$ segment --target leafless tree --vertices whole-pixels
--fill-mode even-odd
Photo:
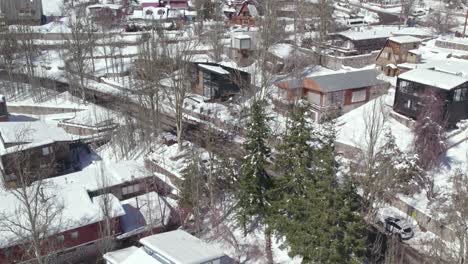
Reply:
[[[87,84],[87,75],[89,74],[91,65],[90,60],[93,54],[93,50],[96,43],[96,40],[92,31],[92,24],[85,20],[75,19],[70,18],[68,25],[72,32],[63,34],[66,52],[65,55],[65,68],[70,85],[76,87],[80,94],[83,101],[87,100],[85,91]]]
[[[455,27],[457,24],[457,22],[451,9],[448,9],[443,7],[439,7],[439,8],[428,15],[426,21],[429,26],[433,28],[440,34],[444,34],[449,33],[451,28]]]
[[[456,256],[456,263],[463,264],[468,263],[468,176],[467,168],[457,169],[450,179],[453,191],[448,199],[442,208],[443,212],[447,215],[446,220],[453,230],[454,230],[458,244],[458,253]]]
[[[371,209],[379,199],[383,189],[388,187],[386,183],[381,181],[388,180],[375,175],[375,169],[377,162],[377,157],[380,147],[380,142],[385,132],[385,127],[389,114],[383,101],[383,99],[378,99],[371,102],[371,107],[363,117],[364,125],[364,137],[361,142],[356,142],[356,146],[362,146],[358,152],[358,158],[356,159],[359,163],[356,170],[358,171],[356,179],[363,191],[363,197],[366,204],[366,208]]]
[[[403,22],[405,22],[411,14],[417,1],[420,1],[418,0],[401,0],[401,5],[400,24]]]
[[[165,39],[157,35],[153,31],[149,40],[140,46],[134,74],[136,84],[134,89],[138,97],[138,103],[144,113],[138,114],[139,121],[144,123],[142,129],[149,128],[152,130],[145,133],[151,136],[151,134],[157,135],[161,128],[161,105],[163,88],[162,90],[161,81],[169,76],[167,65],[171,63],[171,59],[164,55],[162,51],[165,47],[166,43]],[[145,114],[149,108],[149,115]]]
[[[182,150],[182,137],[184,129],[184,120],[185,122],[184,114],[185,100],[189,97],[191,89],[192,68],[190,67],[190,63],[192,56],[192,51],[195,50],[198,45],[198,41],[194,40],[190,40],[188,41],[181,41],[168,46],[168,56],[171,62],[168,67],[172,73],[170,75],[167,86],[164,86],[164,92],[169,99],[169,104],[174,112],[176,127],[176,131],[179,150]]]
[[[222,12],[221,7],[222,7],[219,3],[215,3],[214,6],[213,24],[212,25],[207,33],[206,37],[202,36],[208,43],[211,49],[211,56],[214,61],[217,62],[221,61],[222,57],[221,57],[224,51],[224,32],[225,32],[224,28],[224,24],[223,20],[220,15]]]
[[[446,132],[445,134],[446,119],[442,110],[444,103],[442,96],[435,92],[429,91],[422,95],[423,99],[421,109],[413,131],[415,136],[414,135],[413,147],[414,151],[418,156],[420,166],[428,170],[436,167],[440,164],[441,158],[441,154],[446,150]],[[434,183],[434,179],[429,175],[425,179],[425,183],[428,190],[427,194],[429,199],[435,197]]]
[[[0,46],[0,55],[2,58],[2,62],[8,75],[8,78],[11,83],[12,80],[12,75],[15,63],[15,59],[20,51],[18,48],[18,42],[15,35],[14,31],[9,29],[6,31],[1,33]]]
[[[39,50],[35,42],[35,34],[30,26],[23,25],[19,25],[12,28],[12,32],[16,37],[17,48],[19,52],[19,56],[24,62],[24,67],[21,68],[22,72],[27,76],[29,84],[31,85],[32,89],[31,91],[33,96],[33,99],[37,99],[39,95],[38,90],[39,84],[36,78],[37,73],[35,69],[34,60],[39,54]]]
[[[115,197],[110,193],[108,189],[111,185],[110,179],[109,178],[105,171],[105,166],[102,161],[99,165],[99,171],[97,172],[96,179],[98,187],[102,191],[99,196],[95,197],[94,199],[98,198],[97,200],[103,220],[99,224],[99,239],[97,242],[97,246],[98,250],[102,255],[112,250],[115,246],[114,241],[114,230],[115,224],[112,218],[115,209],[113,206],[113,200]]]

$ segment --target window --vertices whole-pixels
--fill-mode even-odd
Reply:
[[[71,233],[70,236],[72,239],[77,239],[79,235],[79,232],[77,231],[75,231]]]
[[[53,153],[53,149],[52,146],[47,146],[49,147],[43,147],[42,150],[42,155],[45,156],[50,154]]]
[[[468,100],[468,86],[467,88],[463,88],[455,90],[454,94],[454,98],[453,101],[463,101]]]
[[[328,93],[326,96],[328,105],[342,106],[344,103],[344,91],[338,91],[336,92]]]
[[[309,92],[307,95],[309,102],[313,104],[318,105],[320,106],[321,104],[321,95],[318,93],[313,92]]]
[[[387,59],[390,60],[391,58],[391,54],[389,51],[387,54]]]
[[[135,185],[131,185],[123,187],[122,188],[122,194],[124,195],[136,193],[140,191],[140,185],[138,184],[133,184]]]
[[[353,103],[362,102],[366,100],[366,95],[367,91],[364,89],[362,90],[354,91],[352,92],[352,96],[351,103]]]
[[[416,110],[416,106],[415,102],[414,102],[411,100],[407,100],[404,105],[405,108],[408,109],[412,110]]]
[[[57,237],[57,241],[62,242],[64,241],[64,235],[58,235]]]

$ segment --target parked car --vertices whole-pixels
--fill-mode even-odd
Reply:
[[[400,218],[392,217],[387,217],[384,224],[385,228],[386,231],[391,234],[397,234],[401,239],[402,240],[407,240],[411,239],[414,235],[413,226],[411,223],[406,220]]]
[[[427,14],[426,10],[420,8],[416,8],[418,9],[413,10],[411,14],[411,15],[416,17],[421,16],[423,16]]]

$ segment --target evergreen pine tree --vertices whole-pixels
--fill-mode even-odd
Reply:
[[[244,148],[247,153],[245,157],[242,159],[237,191],[240,224],[246,229],[249,224],[253,223],[255,217],[259,217],[264,220],[268,213],[269,204],[267,196],[267,192],[272,186],[272,180],[266,171],[268,164],[268,160],[270,153],[270,149],[267,145],[267,141],[270,136],[270,129],[267,123],[267,118],[264,109],[264,101],[259,100],[255,100],[252,105],[247,129],[246,141],[244,144]]]
[[[317,138],[318,146],[314,153],[314,164],[315,186],[311,190],[308,199],[315,201],[313,209],[310,214],[310,220],[313,236],[310,242],[314,244],[316,250],[307,251],[304,257],[308,262],[329,263],[360,263],[362,260],[363,252],[365,248],[365,224],[359,210],[359,199],[349,179],[345,178],[341,184],[337,180],[338,165],[335,158],[334,142],[335,136],[334,123],[326,125],[322,131],[327,133],[316,133],[315,138]]]
[[[294,108],[287,125],[287,129],[282,142],[277,148],[278,152],[275,158],[275,171],[279,174],[275,179],[275,187],[271,192],[272,202],[274,214],[269,219],[271,226],[282,236],[300,237],[303,230],[296,230],[295,221],[300,221],[304,220],[299,217],[309,205],[304,198],[307,189],[313,185],[312,162],[312,153],[313,149],[310,145],[311,137],[311,128],[306,119],[307,105],[298,104]]]
[[[298,255],[303,257],[303,263],[358,263],[361,259],[364,248],[365,225],[358,211],[359,207],[358,197],[351,183],[346,180],[340,185],[337,180],[337,166],[334,154],[334,124],[324,126],[321,130],[312,130],[305,117],[307,106],[298,106],[292,115],[284,141],[278,149],[279,153],[275,161],[280,172],[271,196],[280,197],[273,202],[274,212],[270,218],[271,224],[281,236],[286,237],[284,246],[288,246],[290,255],[293,256]]]
[[[238,218],[239,224],[243,227],[245,235],[247,232],[247,226],[251,227],[255,223],[265,224],[266,251],[268,263],[273,263],[273,258],[271,250],[271,234],[270,229],[265,221],[269,214],[270,208],[270,202],[268,196],[268,191],[273,187],[273,182],[270,176],[267,172],[268,161],[270,153],[270,149],[267,145],[267,141],[270,136],[270,129],[267,123],[268,119],[265,112],[265,101],[256,99],[253,103],[251,107],[249,120],[247,126],[246,142],[244,144],[244,148],[247,153],[242,160],[236,195],[238,202]]]

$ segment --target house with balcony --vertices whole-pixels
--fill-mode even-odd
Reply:
[[[132,264],[136,263],[161,264],[233,264],[234,260],[225,254],[219,249],[204,242],[200,239],[180,229],[172,231],[145,237],[139,240],[141,247],[134,246],[104,254],[104,258],[107,264]]]
[[[374,69],[364,69],[349,71],[334,71],[323,68],[319,66],[314,66],[306,70],[306,74],[301,76],[295,76],[286,80],[282,80],[276,83],[278,93],[276,97],[275,103],[278,108],[283,108],[293,105],[296,100],[300,98],[307,100],[310,104],[311,110],[314,119],[318,122],[332,116],[337,116],[356,108],[386,92],[388,85],[378,79],[379,72]]]
[[[439,110],[442,114],[447,126],[454,127],[461,120],[468,119],[468,77],[462,73],[445,71],[439,68],[419,68],[400,74],[398,77],[393,108],[395,112],[416,120],[421,117],[425,101],[425,96],[435,96],[440,103]]]
[[[410,36],[398,36],[388,38],[384,46],[378,55],[376,60],[376,64],[379,68],[385,75],[390,76],[397,76],[400,72],[397,66],[398,64],[407,63],[416,64],[420,63],[421,59],[418,49],[422,41],[418,38]]]

